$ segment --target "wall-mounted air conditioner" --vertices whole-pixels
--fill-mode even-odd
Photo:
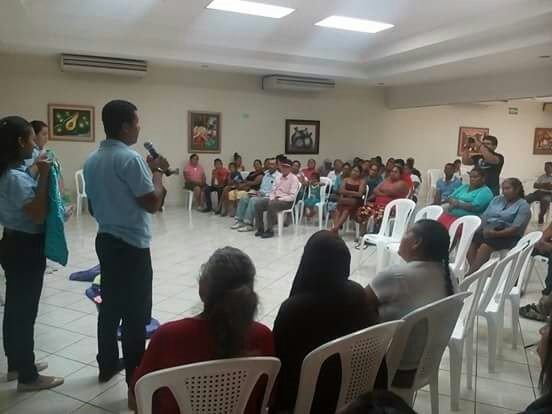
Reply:
[[[60,67],[62,71],[71,72],[79,72],[100,73],[142,77],[147,74],[148,66],[146,61],[130,59],[70,54],[62,54],[60,58]]]
[[[309,77],[303,77],[283,75],[270,75],[262,77],[262,90],[279,90],[303,92],[321,92],[330,89],[334,89],[336,84],[334,80],[330,79]]]

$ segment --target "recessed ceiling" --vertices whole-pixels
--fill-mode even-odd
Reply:
[[[375,85],[383,82],[386,86],[483,75],[552,65],[552,59],[540,59],[539,55],[552,55],[552,0],[419,0],[260,0],[271,5],[292,8],[294,12],[280,19],[273,19],[206,9],[211,0],[2,0],[0,4],[0,50],[22,53],[81,53],[145,59],[153,62],[200,67],[206,64],[211,68],[260,73],[283,73],[322,76],[360,81]],[[393,28],[374,34],[315,27],[315,23],[332,15],[351,17],[393,24]]]

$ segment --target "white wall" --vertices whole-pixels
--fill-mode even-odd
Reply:
[[[200,156],[203,164],[209,167],[216,156],[228,161],[235,150],[241,154],[248,166],[256,158],[262,158],[284,152],[284,119],[289,118],[321,120],[321,139],[319,159],[339,157],[349,159],[356,155],[363,157],[376,155],[402,157],[415,156],[419,169],[440,168],[445,162],[455,159],[459,126],[489,127],[491,133],[499,137],[499,149],[506,157],[504,175],[515,175],[524,178],[541,174],[544,162],[552,157],[532,155],[534,127],[552,127],[552,113],[542,113],[542,104],[528,103],[486,105],[460,105],[394,110],[386,109],[382,90],[347,85],[319,96],[274,95],[259,90],[257,76],[154,67],[145,79],[132,79],[107,76],[61,73],[54,58],[0,55],[0,115],[19,114],[29,119],[46,119],[48,103],[90,104],[96,106],[96,144],[56,142],[50,144],[62,161],[68,187],[74,188],[72,176],[104,136],[100,118],[101,108],[108,100],[116,98],[127,99],[137,104],[141,120],[141,142],[150,139],[175,167],[181,167],[187,159],[187,110],[209,110],[222,112],[222,154]],[[166,180],[169,191],[168,204],[182,203],[181,179],[174,177]],[[508,106],[519,107],[519,116],[508,115]],[[309,157],[290,156],[306,161]]]

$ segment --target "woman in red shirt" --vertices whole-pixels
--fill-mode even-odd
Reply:
[[[303,169],[302,172],[308,182],[309,180],[310,182],[311,178],[312,173],[317,172],[316,167],[316,161],[313,159],[309,159],[307,164],[307,168]]]
[[[167,368],[200,362],[227,358],[261,356],[274,356],[274,348],[272,334],[269,328],[253,320],[259,302],[253,287],[256,270],[250,258],[240,250],[232,247],[227,247],[217,250],[202,267],[199,283],[199,295],[204,305],[204,310],[198,316],[168,323],[161,326],[153,336],[136,372],[131,389],[133,393],[136,381],[148,373]],[[153,401],[153,413],[172,414],[180,413],[176,401],[168,389],[161,389],[155,393]],[[263,386],[259,383],[247,406],[246,413],[258,413],[262,402]]]

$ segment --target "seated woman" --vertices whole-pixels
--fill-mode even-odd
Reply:
[[[302,171],[303,175],[305,176],[307,180],[310,180],[312,173],[317,172],[316,165],[316,161],[313,159],[309,159],[307,163],[307,168],[304,168]]]
[[[541,371],[539,383],[541,394],[540,398],[530,404],[522,414],[548,414],[552,412],[552,339],[551,330],[552,318],[539,331],[541,337],[537,347],[537,352],[541,362]]]
[[[236,165],[236,167],[237,171],[241,172],[245,171],[245,166],[244,168],[243,163],[241,155],[236,152],[233,155],[233,161]]]
[[[449,269],[449,234],[442,224],[433,220],[420,220],[411,226],[401,241],[398,254],[405,260],[406,264],[394,265],[379,273],[371,283],[365,289],[370,303],[378,308],[379,318],[379,323],[400,319],[409,313],[421,307],[444,298],[454,293],[453,284]],[[409,352],[403,356],[399,369],[393,383],[399,386],[408,386],[411,382],[424,346],[423,339],[427,335],[423,326],[413,332],[408,346]]]
[[[490,188],[485,185],[485,172],[479,168],[473,168],[469,175],[470,184],[464,184],[457,188],[448,199],[448,206],[443,214],[438,221],[444,225],[448,229],[453,222],[458,218],[468,215],[473,215],[480,216],[485,210],[494,196]]]
[[[184,187],[185,189],[193,192],[194,200],[196,208],[200,209],[203,203],[203,190],[206,184],[206,176],[203,167],[199,163],[199,158],[197,154],[191,154],[189,158],[189,163],[184,167],[183,172],[185,183]]]
[[[321,189],[320,176],[318,172],[314,172],[311,176],[309,183],[308,190],[308,197],[304,199],[305,216],[308,218],[312,218],[316,213],[316,204],[321,202]]]
[[[272,356],[274,352],[271,331],[266,326],[254,321],[258,303],[257,295],[254,290],[255,267],[249,257],[240,250],[232,247],[226,247],[217,250],[202,267],[199,282],[199,295],[204,305],[203,312],[197,316],[166,323],[159,328],[152,338],[135,373],[134,381],[130,388],[132,391],[137,380],[149,373],[162,369],[217,359],[256,356]],[[155,393],[153,403],[153,413],[171,414],[179,412],[176,402],[169,390],[161,389]],[[248,405],[248,413],[259,412],[262,396],[260,392],[254,393]]]
[[[350,177],[344,178],[341,185],[339,194],[340,194],[337,205],[337,208],[333,218],[334,225],[331,231],[337,234],[341,227],[350,216],[356,217],[357,211],[361,204],[366,188],[363,180],[361,177],[361,170],[359,166],[355,166],[351,169],[351,173]]]
[[[258,190],[260,186],[264,173],[263,166],[260,160],[258,159],[254,161],[254,169],[245,179],[240,181],[236,174],[236,179],[228,186],[224,190],[222,196],[221,216],[226,216],[229,210],[231,217],[235,213],[237,202],[246,195],[249,190]],[[236,169],[236,173],[241,175],[240,171]]]
[[[396,199],[407,198],[410,188],[404,178],[404,169],[399,165],[395,165],[391,170],[389,176],[380,183],[374,190],[370,199],[373,200],[360,208],[357,217],[357,222],[365,224],[372,217],[374,224],[374,230],[376,233],[379,229],[385,208],[390,202]],[[365,234],[365,225],[361,232]]]
[[[302,362],[306,355],[316,348],[330,341],[372,325],[377,317],[373,309],[369,307],[365,294],[361,286],[349,279],[351,256],[345,242],[336,235],[328,231],[319,231],[310,238],[305,246],[299,267],[293,283],[290,296],[280,307],[273,329],[277,357],[281,360],[282,364],[277,383],[275,407],[277,411],[293,411],[296,399]],[[335,413],[339,391],[340,365],[339,358],[332,357],[322,365],[311,412],[316,414]]]
[[[383,180],[380,173],[380,167],[376,163],[372,163],[368,171],[368,175],[364,177],[365,184],[368,186],[368,192],[367,196],[370,197],[373,193],[375,189]]]
[[[507,178],[502,184],[502,195],[496,196],[490,203],[481,217],[482,221],[481,226],[474,235],[467,257],[470,267],[470,273],[479,269],[490,257],[493,251],[510,249],[516,245],[523,235],[531,217],[531,212],[529,204],[524,198],[524,192],[522,184],[517,178]]]

